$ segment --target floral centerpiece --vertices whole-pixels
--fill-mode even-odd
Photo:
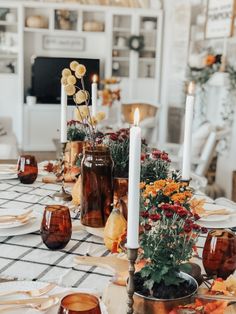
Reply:
[[[170,299],[184,296],[192,293],[197,289],[194,285],[188,281],[181,275],[181,271],[184,270],[184,262],[189,260],[192,257],[197,239],[201,232],[206,232],[206,229],[199,226],[196,222],[199,218],[199,216],[191,212],[190,200],[192,196],[192,190],[184,183],[168,179],[166,180],[159,180],[149,184],[141,184],[141,229],[140,238],[141,256],[146,262],[145,266],[135,276],[136,292],[146,296],[149,296],[161,299]]]
[[[61,82],[67,95],[73,98],[76,108],[75,112],[76,118],[83,130],[86,137],[86,144],[83,151],[83,156],[81,164],[81,187],[78,188],[79,200],[81,207],[81,224],[91,227],[104,227],[107,219],[112,209],[111,205],[113,201],[113,162],[111,158],[109,149],[106,145],[101,145],[96,139],[98,133],[96,129],[97,123],[106,117],[103,112],[100,112],[95,115],[91,115],[89,106],[90,98],[89,92],[85,89],[84,78],[86,74],[86,67],[76,61],[71,61],[69,68],[65,68],[62,72]],[[70,128],[70,135],[75,135],[75,129]]]

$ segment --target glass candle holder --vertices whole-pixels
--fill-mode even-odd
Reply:
[[[61,301],[60,307],[58,313],[59,314],[101,314],[101,311],[98,298],[92,295],[85,293],[76,293],[65,296]]]
[[[65,206],[59,205],[50,205],[45,208],[41,225],[41,236],[44,243],[49,249],[54,250],[63,249],[71,239],[72,229],[71,219],[70,214],[69,208]]]
[[[236,236],[232,231],[228,230],[218,229],[220,230],[213,230],[208,233],[206,241],[204,246],[203,253],[203,265],[208,276],[212,277],[216,276],[225,279],[230,275],[233,274],[236,268]]]
[[[17,165],[17,169],[18,177],[21,183],[26,184],[31,184],[36,180],[38,173],[38,169],[37,162],[34,156],[30,155],[21,155],[18,160]]]

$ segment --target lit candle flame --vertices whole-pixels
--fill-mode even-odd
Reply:
[[[97,83],[98,79],[98,77],[95,73],[92,78],[92,82],[95,83]]]
[[[137,126],[138,126],[140,118],[140,113],[139,108],[136,108],[134,112],[134,125]]]
[[[192,81],[191,81],[188,86],[188,94],[190,95],[194,95],[195,91],[195,83]]]

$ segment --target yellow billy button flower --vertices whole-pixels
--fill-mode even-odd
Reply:
[[[69,84],[75,85],[76,83],[76,79],[74,75],[69,75],[67,78],[68,85]]]
[[[85,102],[88,98],[88,93],[87,95],[86,91],[82,90],[79,90],[75,95],[75,101],[77,104],[81,104]]]
[[[85,105],[83,106],[82,106],[79,108],[81,116],[84,118],[87,118],[89,114],[89,110],[87,106]]]
[[[70,69],[66,68],[64,70],[63,68],[62,75],[63,77],[67,77],[72,74],[71,73]]]
[[[65,86],[65,91],[68,96],[71,96],[75,94],[76,90],[75,86],[70,84],[69,84]]]
[[[68,84],[67,79],[66,77],[62,77],[61,80],[61,84],[65,86],[66,85]]]
[[[98,122],[101,121],[105,119],[106,115],[104,112],[98,112],[95,116],[95,117]]]
[[[77,66],[80,64],[76,61],[72,61],[70,64],[70,69],[73,71],[75,71]]]
[[[76,77],[80,77],[80,78],[84,76],[86,72],[86,67],[82,64],[80,64],[76,67],[75,72]]]
[[[83,118],[79,109],[77,108],[75,108],[74,113],[75,119],[80,122],[83,122]]]

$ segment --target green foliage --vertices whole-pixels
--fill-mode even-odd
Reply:
[[[77,121],[73,120],[72,120],[67,123],[68,127],[67,128],[67,140],[70,141],[84,141],[86,137],[85,126],[81,123]]]

